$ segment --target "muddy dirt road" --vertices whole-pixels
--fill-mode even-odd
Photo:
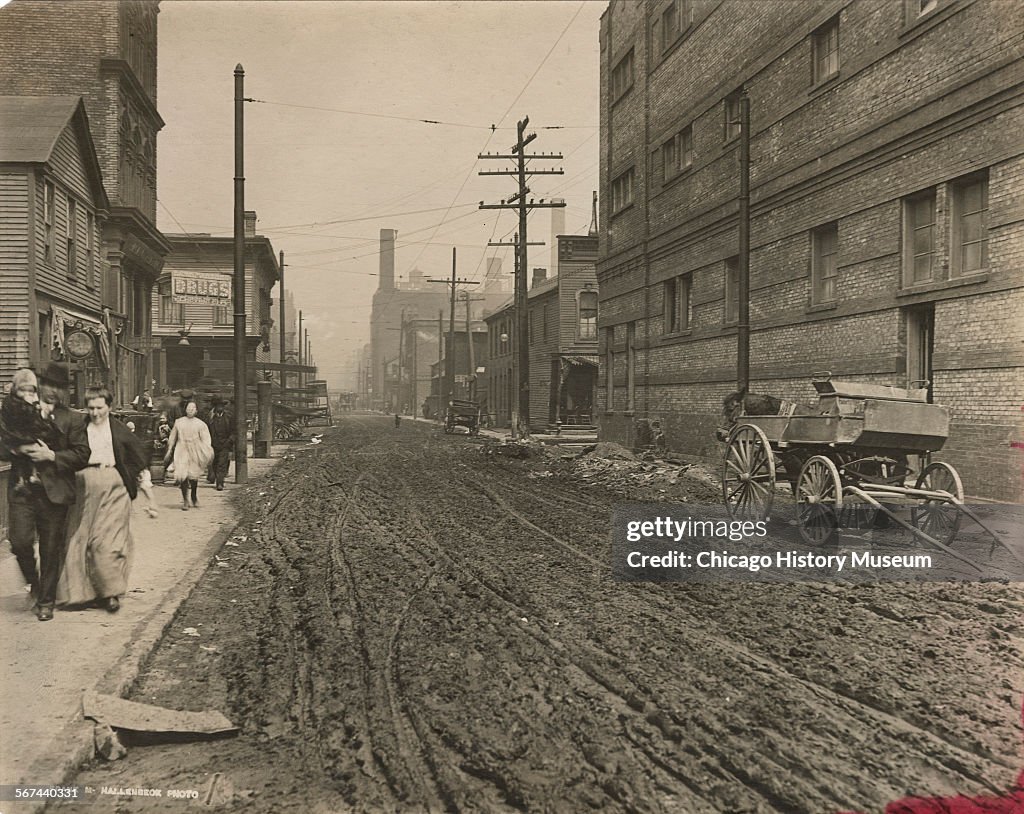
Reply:
[[[579,481],[547,463],[486,457],[475,439],[442,436],[435,427],[369,416],[345,418],[317,447],[305,448],[245,493],[238,536],[208,572],[144,672],[133,698],[178,708],[219,708],[243,728],[240,737],[213,742],[138,746],[119,763],[86,767],[78,784],[194,789],[231,809],[258,812],[424,811],[868,812],[904,795],[996,794],[1011,786],[1021,765],[1020,711],[1024,681],[1024,592],[1015,585],[667,585],[615,583],[608,577],[608,526],[611,507],[624,497]],[[635,499],[719,501],[709,485],[684,478],[666,491],[637,485],[628,496]],[[119,803],[117,811],[182,810],[182,805],[136,799]]]

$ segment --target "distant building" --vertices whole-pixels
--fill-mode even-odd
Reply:
[[[100,275],[96,289],[109,326],[110,353],[107,383],[113,387],[117,401],[124,404],[150,383],[153,373],[153,343],[149,321],[152,289],[170,247],[156,228],[157,134],[164,124],[156,107],[158,2],[147,0],[96,0],[86,3],[50,2],[46,0],[14,0],[0,11],[0,86],[5,94],[29,96],[82,96],[108,205],[99,243],[93,247]],[[4,130],[12,126],[12,120],[4,119]],[[96,302],[93,294],[85,302]]]
[[[371,318],[371,340],[370,385],[372,406],[377,409],[392,410],[395,406],[390,402],[396,398],[391,385],[387,389],[389,398],[385,399],[385,366],[396,366],[400,348],[400,336],[403,319],[429,319],[442,312],[446,315],[450,304],[446,286],[427,282],[422,272],[414,269],[407,284],[395,285],[395,244],[398,231],[390,229],[380,229],[379,287],[373,296]]]
[[[158,295],[153,306],[153,334],[160,343],[157,367],[160,380],[173,389],[186,387],[219,392],[228,399],[233,395],[234,382],[232,278],[233,274],[234,242],[232,237],[215,237],[205,234],[167,234],[172,249],[158,282]],[[271,338],[274,321],[271,311],[271,290],[279,278],[278,260],[268,237],[256,234],[256,212],[245,212],[246,342],[249,384],[253,386],[262,373],[259,362],[271,362]],[[250,409],[255,409],[255,398],[248,401]]]
[[[600,286],[600,437],[633,446],[647,423],[658,419],[670,449],[719,459],[714,433],[724,396],[737,386],[739,114],[742,93],[750,100],[750,390],[813,404],[812,373],[827,370],[840,379],[902,386],[927,380],[931,399],[952,409],[951,438],[938,456],[957,465],[967,493],[1016,501],[1022,497],[1021,406],[1024,401],[1024,210],[1022,204],[1024,106],[1019,91],[1024,20],[1016,4],[991,1],[757,3],[611,0],[601,25],[601,249],[597,269]]]
[[[103,267],[99,249],[103,226],[109,208],[83,102],[79,96],[5,97],[0,97],[0,120],[11,125],[0,128],[0,354],[0,381],[7,383],[16,367],[29,365],[39,369],[52,359],[69,360],[72,372],[71,402],[77,406],[87,385],[109,381],[112,362],[111,334],[103,312],[101,295]]]

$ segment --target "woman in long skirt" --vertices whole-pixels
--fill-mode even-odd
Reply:
[[[168,442],[168,451],[165,457],[165,465],[173,460],[174,478],[181,488],[183,510],[189,510],[189,490],[193,507],[198,507],[197,494],[198,480],[205,476],[208,467],[214,456],[208,425],[197,417],[198,408],[194,402],[188,402],[184,416],[175,421]]]
[[[126,593],[133,546],[130,524],[131,504],[137,494],[139,478],[148,467],[148,454],[142,442],[120,422],[109,418],[112,396],[108,388],[89,388],[86,392],[89,421],[86,429],[91,452],[88,466],[76,474],[76,500],[68,520],[69,539],[65,563],[58,587],[57,599],[60,604],[79,605],[97,601],[112,614],[120,608],[120,596]]]

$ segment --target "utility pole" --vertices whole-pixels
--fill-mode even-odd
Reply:
[[[410,412],[413,417],[419,414],[418,393],[418,341],[417,312],[413,311],[410,322],[412,327],[411,336],[412,350],[410,384],[411,389],[410,402]]]
[[[286,335],[285,312],[285,267],[284,252],[282,249],[279,254],[279,265],[280,269],[279,286],[279,345],[280,349],[279,354],[279,362],[283,365],[280,373],[281,391],[283,397],[287,382],[287,374],[284,368],[286,361]]]
[[[244,171],[244,69],[239,62],[234,71],[234,156],[235,160],[234,183],[234,232],[233,283],[234,315],[233,322],[234,364],[235,454],[235,482],[241,484],[247,483],[247,394],[245,276]]]
[[[303,320],[303,313],[301,309],[299,311],[296,341],[298,356],[298,363],[301,368],[304,363],[302,324]],[[297,389],[302,387],[302,374],[300,370],[296,377],[296,383]]]
[[[452,257],[452,274],[450,280],[428,278],[428,282],[437,283],[443,283],[450,286],[450,308],[449,331],[445,356],[447,360],[445,364],[445,380],[446,398],[449,402],[454,396],[455,373],[454,366],[454,330],[456,293],[459,285],[479,285],[480,282],[457,278],[457,271],[456,248],[453,246]]]
[[[405,323],[405,315],[406,309],[402,308],[400,318],[400,330],[398,360],[398,383],[397,387],[398,393],[396,408],[396,413],[401,413],[403,405],[403,359],[404,345]]]
[[[529,121],[528,115],[517,124],[517,142],[508,154],[479,154],[478,159],[495,159],[516,161],[515,169],[492,171],[480,171],[478,175],[505,175],[515,177],[518,182],[518,190],[509,198],[498,204],[480,203],[480,209],[517,209],[519,217],[519,229],[517,237],[515,292],[515,321],[513,363],[517,368],[513,375],[517,385],[518,396],[514,403],[517,409],[513,417],[513,436],[529,437],[529,344],[527,340],[528,323],[527,300],[528,239],[527,234],[527,213],[534,208],[562,208],[566,206],[565,202],[527,200],[527,196],[531,191],[527,185],[527,176],[544,175],[564,175],[563,169],[527,169],[526,160],[563,160],[563,155],[554,153],[525,155],[525,147],[536,138],[536,133],[524,134]]]
[[[750,128],[749,99],[744,90],[739,100],[740,116],[740,142],[739,146],[740,186],[738,213],[739,228],[738,243],[738,276],[737,295],[738,303],[737,348],[737,385],[739,390],[746,390],[749,383],[749,266],[750,220],[749,210],[750,194]]]
[[[439,309],[438,324],[438,385],[437,418],[443,418],[441,407],[442,390],[441,373],[443,358],[444,341],[443,320],[443,309]]]
[[[484,298],[475,298],[471,297],[468,291],[463,291],[463,296],[466,306],[466,330],[468,346],[468,374],[467,387],[470,401],[476,401],[476,376],[475,353],[473,345],[472,323],[471,316],[471,302],[484,300]]]

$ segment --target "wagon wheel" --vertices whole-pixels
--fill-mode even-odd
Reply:
[[[953,541],[959,529],[961,521],[961,513],[954,503],[946,500],[924,500],[911,510],[911,520],[914,526],[926,534],[941,542],[948,544]],[[956,470],[946,462],[933,462],[926,467],[916,481],[916,489],[947,492],[962,503],[964,496],[962,482]]]
[[[797,491],[799,530],[802,538],[811,545],[820,546],[834,543],[838,535],[838,520],[843,501],[841,480],[835,463],[827,457],[818,455],[810,458],[803,464],[798,478]]]
[[[730,435],[724,461],[722,481],[724,502],[731,518],[757,521],[767,519],[773,503],[776,477],[774,455],[767,437],[759,427],[751,424],[745,424],[736,428]]]

